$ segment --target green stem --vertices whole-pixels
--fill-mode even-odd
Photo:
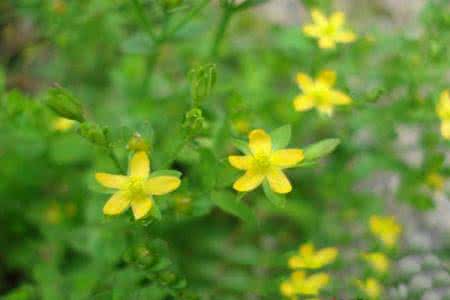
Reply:
[[[202,10],[210,1],[211,0],[202,0],[197,7],[193,8],[186,16],[175,25],[174,25],[172,29],[168,30],[166,34],[167,36],[171,36],[175,33],[182,27],[186,24]]]
[[[171,164],[175,161],[178,156],[179,153],[189,141],[190,140],[190,136],[188,135],[186,135],[183,139],[175,148],[175,149],[170,156],[169,160],[165,163],[163,169],[165,169],[169,168]]]
[[[114,163],[116,167],[121,174],[126,174],[125,170],[123,169],[117,156],[114,152],[112,148],[109,146],[107,151],[109,156]]]
[[[224,37],[226,29],[229,23],[231,17],[233,13],[233,9],[232,8],[228,6],[224,6],[222,10],[222,14],[219,25],[216,32],[214,37],[213,42],[210,53],[210,55],[212,58],[216,57],[220,48],[221,43]]]

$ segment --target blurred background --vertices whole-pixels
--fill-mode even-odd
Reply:
[[[310,240],[321,246],[337,246],[342,256],[330,272],[334,278],[324,299],[352,299],[359,295],[353,281],[369,271],[357,262],[361,249],[376,249],[368,236],[368,218],[374,214],[394,215],[403,228],[402,240],[392,258],[390,273],[383,279],[384,291],[380,299],[450,299],[450,209],[448,180],[450,160],[449,143],[440,136],[435,106],[442,91],[450,87],[450,3],[446,0],[275,0],[271,1],[145,0],[1,0],[0,5],[0,296],[7,299],[280,299],[279,282],[288,275],[287,258],[302,243]],[[118,173],[104,149],[79,133],[81,125],[63,121],[44,105],[48,89],[56,84],[68,89],[83,105],[88,121],[108,129],[112,147],[121,164],[126,167],[128,141],[138,131],[151,145],[152,169],[172,168],[183,172],[183,185],[174,195],[159,197],[163,219],[134,222],[129,215],[105,219],[101,209],[108,196],[101,194],[92,177],[96,171]],[[289,171],[294,188],[284,208],[274,207],[260,190],[244,197],[250,211],[224,212],[214,197],[235,198],[230,186],[239,173],[227,166],[226,156],[235,152],[232,138],[246,139],[250,129],[259,128],[273,129],[292,123],[291,147],[302,147],[325,138],[341,138],[340,148],[315,167]],[[314,111],[299,113],[292,109],[292,100],[299,92],[294,79],[298,71],[314,76],[327,67],[337,72],[337,87],[352,96],[354,105],[337,110],[332,118],[321,117]],[[315,41],[302,34],[301,27],[310,21],[311,8],[319,8],[328,14],[338,9],[346,13],[346,25],[359,35],[357,42],[327,52],[319,49]],[[217,76],[213,90],[199,103],[193,103],[190,74],[203,64],[213,64]],[[196,107],[202,111],[195,124],[185,115]],[[226,3],[243,7],[224,19]]]

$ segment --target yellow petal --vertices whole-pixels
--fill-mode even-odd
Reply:
[[[345,22],[345,14],[342,12],[334,12],[330,17],[329,21],[331,25],[335,28],[339,28],[342,27]]]
[[[278,150],[273,152],[271,156],[271,160],[272,164],[278,167],[282,168],[286,168],[294,166],[304,159],[304,155],[303,150],[299,149],[281,149],[283,150]]]
[[[329,282],[330,279],[328,274],[324,273],[318,273],[312,275],[306,279],[302,291],[303,294],[308,294],[317,295],[319,292],[319,290],[326,286]]]
[[[335,40],[329,37],[328,37],[324,36],[326,37],[321,37],[319,40],[319,47],[323,49],[330,49],[335,48]]]
[[[280,169],[276,168],[273,168],[267,176],[268,181],[271,188],[275,193],[286,194],[284,193],[289,193],[292,189],[292,187],[288,179],[285,175]]]
[[[150,195],[163,195],[173,191],[179,187],[181,182],[182,181],[178,178],[174,176],[159,176],[155,177],[152,177],[146,180],[144,187],[145,194],[146,193]]]
[[[303,92],[306,92],[312,88],[314,84],[313,80],[307,74],[303,73],[298,73],[296,76],[296,81],[299,87],[300,88],[301,88]]]
[[[144,217],[148,214],[151,209],[153,205],[153,201],[151,197],[139,197],[141,198],[136,198],[131,201],[131,205],[134,217],[136,220],[140,219]]]
[[[306,276],[304,272],[302,271],[293,271],[290,277],[291,281],[294,285],[298,287],[298,286],[302,285],[304,281]]]
[[[306,111],[310,109],[314,106],[314,100],[313,96],[309,95],[300,95],[296,97],[293,102],[294,103],[294,107],[296,111]]]
[[[283,296],[287,297],[291,297],[295,295],[295,288],[289,281],[285,281],[281,283],[280,287],[280,291]]]
[[[313,9],[311,12],[311,15],[314,22],[315,23],[319,25],[324,25],[328,22],[326,17],[321,11],[317,9]]]
[[[106,215],[116,215],[121,213],[127,209],[129,207],[130,201],[122,192],[118,192],[114,194],[111,197],[104,206],[103,209],[103,213]]]
[[[321,31],[319,26],[310,24],[308,25],[303,26],[303,32],[307,35],[313,37],[319,37],[321,35]]]
[[[128,177],[121,175],[117,175],[105,173],[96,173],[95,176],[96,180],[102,185],[109,188],[119,189],[124,186],[127,182],[128,181]]]
[[[229,163],[235,168],[242,170],[247,170],[250,168],[252,161],[252,157],[250,156],[229,156],[228,159]]]
[[[329,87],[333,86],[335,84],[336,78],[336,72],[335,72],[331,70],[325,70],[321,72],[318,77],[318,80]]]
[[[337,33],[336,33],[334,37],[337,42],[345,43],[349,43],[354,41],[356,40],[356,36],[353,32],[349,31],[341,31]]]
[[[303,260],[300,256],[296,255],[290,257],[288,261],[288,266],[292,269],[302,268],[303,264]]]
[[[259,186],[262,182],[264,178],[264,175],[251,170],[248,170],[247,172],[234,183],[233,188],[238,191],[243,192],[251,191],[252,190]]]
[[[325,265],[329,264],[335,260],[338,254],[338,250],[337,249],[333,247],[328,247],[330,248],[325,248],[318,251],[315,256],[315,259],[318,265],[321,267]]]
[[[441,123],[441,127],[440,128],[442,136],[446,139],[450,139],[450,120],[446,120]]]
[[[436,107],[436,111],[439,117],[444,120],[446,119],[450,119],[450,92],[449,90],[445,90],[445,91],[441,93],[438,103]]]
[[[351,103],[351,98],[345,94],[341,92],[337,91],[333,91],[330,96],[331,98],[332,103],[336,105],[347,105]]]
[[[146,152],[144,151],[139,151],[134,154],[130,162],[130,175],[143,178],[147,178],[150,170],[150,164],[149,159]]]
[[[268,155],[271,153],[272,149],[271,137],[264,130],[260,129],[252,130],[249,134],[249,147],[251,151],[254,155]]]
[[[306,244],[302,244],[299,249],[299,252],[302,256],[307,257],[311,256],[314,253],[315,249],[314,245],[311,243],[304,243]]]

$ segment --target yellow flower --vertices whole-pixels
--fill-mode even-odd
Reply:
[[[311,13],[313,24],[308,24],[303,27],[303,32],[307,35],[312,37],[318,39],[318,44],[320,48],[325,49],[335,48],[336,43],[348,43],[352,42],[356,39],[356,35],[352,31],[344,29],[345,17],[344,12],[335,12],[328,18],[320,11],[314,8]]]
[[[385,273],[388,269],[390,264],[389,260],[384,253],[378,252],[371,252],[373,253],[369,253],[363,254],[363,256],[364,260],[376,271],[380,273]]]
[[[150,211],[153,205],[152,195],[164,195],[178,188],[180,184],[180,179],[174,176],[157,176],[153,177],[149,176],[150,168],[150,161],[145,151],[139,151],[134,154],[130,161],[129,172],[128,176],[103,173],[96,173],[96,180],[102,185],[108,188],[118,189],[107,202],[103,208],[104,215],[115,215],[120,214],[126,210],[130,206],[131,206],[135,219],[140,219],[146,216]]]
[[[395,245],[402,231],[401,225],[397,223],[394,217],[370,216],[370,229],[373,234],[383,242],[386,246],[391,247]]]
[[[370,277],[364,281],[358,280],[357,283],[358,287],[364,292],[369,299],[379,299],[383,289],[377,279]]]
[[[434,190],[441,191],[444,189],[445,185],[445,178],[441,175],[438,173],[434,172],[427,175],[426,180],[427,185]]]
[[[351,98],[342,92],[333,89],[336,79],[336,73],[331,70],[325,70],[320,73],[318,77],[314,80],[306,74],[302,73],[298,73],[296,79],[297,83],[303,94],[298,95],[293,102],[295,110],[302,112],[316,107],[320,113],[330,116],[333,112],[334,106],[341,105],[349,105],[351,102]]]
[[[292,190],[292,186],[282,170],[294,166],[304,159],[304,152],[300,149],[286,149],[273,151],[271,137],[263,129],[257,129],[249,132],[249,148],[252,154],[241,156],[228,156],[229,164],[236,168],[247,172],[234,183],[233,188],[238,191],[243,192],[250,191],[257,188],[266,178],[271,188],[274,192],[283,194],[288,193]]]
[[[60,117],[58,117],[53,121],[52,126],[53,130],[63,132],[67,131],[72,128],[75,124],[75,121],[68,119]]]
[[[313,269],[320,268],[324,266],[333,262],[336,258],[338,254],[338,250],[333,247],[325,248],[315,251],[314,245],[310,243],[307,243],[300,246],[298,255],[295,255],[290,258],[288,263],[290,268],[294,269],[298,268],[309,269]]]
[[[436,112],[439,117],[441,120],[441,126],[440,128],[441,134],[445,139],[449,140],[450,138],[450,90],[446,90],[441,93],[439,101],[436,107]]]
[[[282,295],[289,298],[294,299],[296,295],[302,295],[315,296],[319,294],[320,290],[324,288],[328,284],[330,279],[328,274],[324,273],[317,273],[307,277],[305,273],[301,271],[296,271],[291,274],[290,278],[280,284],[280,291]]]

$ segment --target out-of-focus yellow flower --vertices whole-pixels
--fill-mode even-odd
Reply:
[[[247,172],[234,183],[233,188],[238,191],[243,192],[251,191],[256,188],[266,179],[267,179],[271,189],[276,193],[284,194],[288,193],[292,190],[292,186],[282,170],[294,166],[304,159],[304,154],[302,149],[285,149],[273,151],[271,137],[263,129],[257,129],[249,132],[249,147],[251,154],[242,156],[228,156],[229,164],[236,168]]]
[[[306,276],[304,272],[300,271],[296,271],[291,274],[290,278],[280,284],[280,291],[282,295],[291,299],[296,299],[295,297],[298,295],[303,295],[314,296],[318,295],[321,289],[322,289],[329,283],[330,279],[329,275],[326,273],[317,273],[310,276]]]
[[[389,260],[384,253],[378,252],[373,252],[364,254],[363,255],[364,260],[376,271],[380,273],[385,273],[388,269],[390,264]]]
[[[135,219],[140,219],[146,216],[150,211],[153,206],[152,195],[164,195],[178,188],[180,184],[180,179],[174,176],[157,176],[153,177],[149,176],[150,168],[150,161],[145,151],[139,151],[134,154],[130,161],[128,176],[120,175],[116,175],[105,173],[96,173],[96,180],[106,188],[118,189],[107,202],[103,208],[104,215],[115,215],[120,214],[126,210],[130,206],[131,206]]]
[[[351,102],[351,98],[342,92],[333,89],[336,79],[336,73],[331,70],[325,70],[320,73],[318,77],[314,80],[306,74],[302,73],[298,73],[296,79],[297,83],[303,94],[298,95],[293,102],[295,110],[303,112],[311,109],[315,107],[321,113],[330,116],[333,112],[334,106],[341,105],[349,105]]]
[[[357,283],[358,286],[364,294],[372,300],[379,299],[383,289],[381,285],[378,281],[377,279],[370,277],[364,281],[358,280]]]
[[[53,121],[52,126],[53,130],[63,132],[67,131],[74,127],[74,126],[76,122],[72,120],[60,117],[58,117]]]
[[[439,117],[441,120],[441,126],[440,128],[441,134],[445,139],[449,140],[450,138],[450,90],[446,90],[442,92],[440,96],[439,101],[436,107],[436,112]]]
[[[46,210],[44,216],[44,220],[49,224],[58,224],[61,222],[63,214],[62,213],[59,203],[52,203]]]
[[[356,40],[356,35],[352,31],[345,29],[344,25],[345,21],[345,16],[343,12],[335,12],[328,18],[319,10],[313,9],[311,13],[313,24],[308,24],[303,27],[303,32],[307,35],[312,37],[318,39],[318,44],[320,48],[325,49],[335,48],[336,43],[348,43],[352,42]]]
[[[445,178],[441,175],[438,173],[435,172],[428,174],[426,178],[426,184],[432,189],[437,191],[441,191],[444,189],[445,183]]]
[[[320,268],[335,261],[338,254],[338,249],[333,247],[325,248],[316,251],[312,243],[307,243],[300,246],[298,254],[291,257],[288,263],[290,268],[295,269],[299,268],[306,269],[313,269]]]
[[[400,224],[398,224],[393,216],[385,216],[387,217],[379,216],[374,216],[376,215],[370,217],[370,229],[373,234],[382,241],[384,245],[390,247],[394,247],[402,231],[402,228]]]

